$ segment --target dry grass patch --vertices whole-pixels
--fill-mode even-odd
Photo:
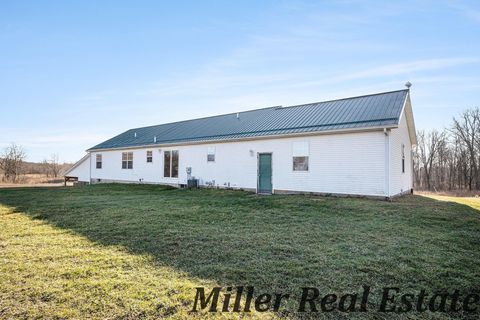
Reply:
[[[450,202],[466,205],[476,210],[480,210],[480,197],[476,196],[467,197],[449,196],[438,194],[426,193],[422,195],[424,196],[433,199],[441,201],[445,201]]]

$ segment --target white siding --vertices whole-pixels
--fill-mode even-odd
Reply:
[[[86,157],[82,158],[79,162],[74,165],[73,169],[69,170],[66,174],[68,176],[74,177],[78,177],[78,181],[89,182],[90,180],[90,171],[89,160],[90,156],[88,154]]]
[[[223,187],[246,188],[255,189],[257,184],[257,153],[272,152],[273,189],[280,190],[381,196],[385,195],[385,135],[380,131],[358,133],[338,134],[328,134],[303,137],[257,140],[238,142],[200,144],[184,146],[131,149],[134,154],[133,169],[121,169],[122,150],[114,151],[92,152],[91,162],[92,170],[91,176],[94,183],[97,179],[131,182],[168,183],[173,184],[186,184],[187,176],[185,167],[192,167],[192,175],[200,180],[201,185],[214,181],[216,185]],[[308,142],[309,150],[309,172],[292,171],[293,142]],[[179,150],[179,178],[163,178],[163,152],[167,150]],[[102,169],[95,169],[94,156],[101,152],[103,161]],[[210,147],[215,147],[215,162],[207,162],[207,153]],[[153,150],[153,163],[146,163],[146,150]]]
[[[413,173],[411,152],[412,148],[409,135],[405,113],[402,114],[398,128],[391,130],[390,137],[390,196],[393,196],[409,190],[413,187],[412,180],[412,175]],[[402,174],[402,143],[405,147],[405,172]]]
[[[163,153],[161,154],[158,148],[146,148],[144,149],[133,149],[114,151],[92,152],[91,162],[92,170],[91,176],[92,182],[96,182],[98,179],[103,180],[112,180],[128,182],[146,182],[150,183],[167,182],[177,183],[174,181],[168,181],[163,178]],[[122,169],[122,152],[133,152],[133,169]],[[102,154],[102,169],[97,169],[95,165],[95,158],[96,154]],[[152,162],[147,162],[147,151],[152,151]]]

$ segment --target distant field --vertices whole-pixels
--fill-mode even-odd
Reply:
[[[58,176],[57,178],[49,177],[45,174],[25,174],[19,176],[16,183],[8,182],[0,180],[0,188],[24,187],[29,187],[50,186],[64,186],[63,180],[63,176]]]
[[[477,205],[446,202],[420,196],[409,196],[390,202],[361,199],[346,199],[306,196],[259,196],[243,192],[214,190],[174,190],[159,186],[143,185],[95,185],[73,188],[21,188],[0,190],[0,318],[73,318],[118,319],[203,317],[190,312],[196,287],[253,285],[257,292],[287,292],[298,294],[302,286],[316,286],[324,293],[342,294],[360,290],[363,285],[370,285],[374,291],[369,306],[373,309],[379,303],[378,290],[386,286],[396,286],[407,292],[447,290],[456,289],[466,293],[477,292],[480,287],[480,216]],[[409,313],[399,314],[334,312],[329,314],[321,313],[317,317],[399,319],[416,318],[431,319],[463,318],[467,315],[436,313]],[[303,316],[297,313],[267,314],[252,314],[252,316],[297,318]],[[286,303],[282,310],[296,310],[295,300]],[[222,314],[226,318],[237,317],[233,314]],[[221,313],[213,313],[210,317],[221,317]]]

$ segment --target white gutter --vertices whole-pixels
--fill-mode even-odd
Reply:
[[[388,198],[390,195],[390,143],[390,137],[389,133],[390,129],[384,128],[383,130],[385,137],[385,152],[384,156],[385,158],[385,187],[384,185],[385,192],[385,196]]]
[[[91,184],[91,152],[89,152],[89,184]]]
[[[320,131],[305,132],[285,134],[270,135],[236,138],[213,140],[215,139],[209,139],[193,141],[179,142],[168,143],[150,144],[132,146],[120,147],[106,148],[94,149],[92,148],[85,151],[87,152],[98,152],[114,150],[137,149],[145,148],[166,147],[180,146],[201,144],[226,143],[240,141],[263,140],[305,136],[337,134],[342,134],[362,132],[367,132],[383,130],[393,128],[397,128],[399,124],[393,124],[391,125],[385,126],[365,127],[361,128],[340,129]]]

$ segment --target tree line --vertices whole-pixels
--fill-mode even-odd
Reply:
[[[26,162],[27,153],[23,147],[14,143],[6,147],[0,154],[0,167],[1,181],[16,183],[21,176],[27,174],[40,174],[47,177],[56,178],[60,176],[63,171],[71,165],[67,164],[60,164],[58,154],[52,154],[49,159],[45,159],[40,163]]]
[[[442,130],[435,129],[428,131],[421,130],[417,132],[417,145],[413,152],[414,174],[414,187],[418,190],[444,191],[449,190],[480,190],[480,178],[479,174],[480,154],[480,110],[478,107],[464,111],[458,116],[453,118],[451,124]]]

